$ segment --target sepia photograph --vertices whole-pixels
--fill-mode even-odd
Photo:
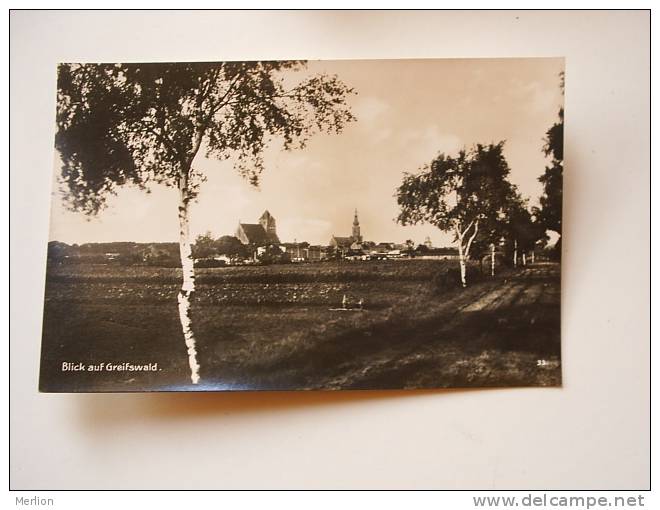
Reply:
[[[46,274],[39,388],[43,392],[92,392],[401,389],[561,386],[561,289],[564,74],[564,58],[457,59],[94,63],[58,64],[51,215]]]

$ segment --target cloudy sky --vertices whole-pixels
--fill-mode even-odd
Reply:
[[[331,235],[350,236],[354,208],[358,208],[363,237],[367,240],[401,242],[409,238],[419,243],[429,236],[435,246],[450,245],[453,237],[429,225],[403,227],[394,222],[398,209],[394,195],[405,171],[413,172],[440,152],[455,154],[461,147],[506,140],[505,153],[511,169],[510,179],[534,205],[542,191],[538,179],[548,162],[542,152],[544,132],[556,121],[562,98],[558,82],[564,59],[477,59],[341,61],[309,62],[308,72],[336,74],[358,93],[349,99],[358,122],[350,123],[341,135],[317,135],[304,150],[285,152],[275,145],[266,152],[266,167],[257,190],[233,172],[231,161],[219,162],[205,159],[200,153],[193,165],[208,176],[192,209],[191,228],[193,236],[209,230],[216,236],[234,233],[238,222],[255,223],[266,208],[276,217],[280,240],[327,244]],[[178,241],[177,194],[174,189],[156,188],[149,195],[132,188],[122,189],[95,219],[64,209],[60,190],[54,185],[50,239],[71,243],[111,241]],[[55,174],[61,169],[55,157]]]

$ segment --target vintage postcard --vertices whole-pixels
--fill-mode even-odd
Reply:
[[[564,59],[558,58],[463,59],[145,63],[65,63],[58,65],[54,178],[43,322],[40,391],[62,392],[393,389],[561,385],[560,324],[560,273],[562,217]]]

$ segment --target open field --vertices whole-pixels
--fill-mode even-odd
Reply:
[[[457,387],[560,384],[559,341],[559,267],[553,264],[537,265],[490,279],[474,271],[475,283],[463,291],[457,284],[456,261],[403,260],[371,262],[343,262],[296,265],[236,267],[198,270],[197,289],[192,311],[193,327],[197,338],[203,389],[237,389]],[[178,317],[176,297],[180,283],[180,270],[160,268],[80,265],[49,267],[46,287],[41,388],[48,391],[73,391],[87,387],[110,391],[165,390],[189,386],[187,359]],[[61,362],[103,363],[158,363],[158,372],[60,372]],[[344,294],[352,304],[364,300],[363,310],[339,311]]]

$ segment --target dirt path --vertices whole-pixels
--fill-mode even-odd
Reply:
[[[494,285],[490,281],[467,290],[440,306],[433,316],[402,330],[385,328],[370,334],[378,336],[378,349],[355,347],[349,350],[352,358],[344,361],[328,377],[314,380],[313,387],[338,388],[474,386],[525,385],[558,385],[561,378],[559,356],[559,266],[554,264],[539,264],[525,269]]]

